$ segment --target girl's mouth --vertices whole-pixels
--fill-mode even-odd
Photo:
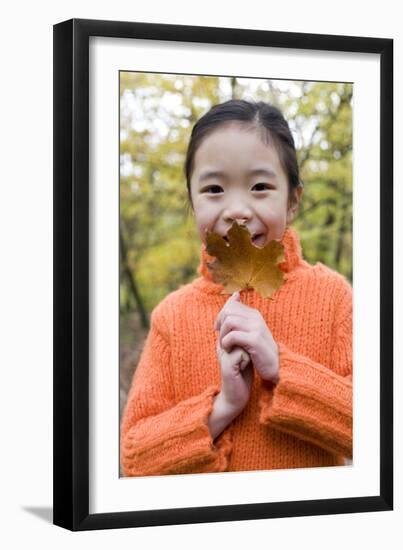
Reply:
[[[263,234],[255,234],[251,239],[253,245],[261,247],[265,244],[265,235]],[[227,236],[223,236],[223,238],[228,244],[228,238]]]
[[[264,246],[265,242],[265,235],[263,234],[256,234],[256,235],[252,237],[252,243],[253,245],[261,247]]]

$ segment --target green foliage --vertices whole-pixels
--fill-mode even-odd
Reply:
[[[186,181],[183,169],[187,145],[193,123],[214,104],[231,98],[260,99],[272,103],[280,108],[289,122],[295,140],[304,188],[304,193],[299,213],[294,225],[300,234],[305,258],[311,263],[322,262],[352,279],[352,85],[343,83],[290,82],[269,80],[121,72],[120,81],[120,160],[121,166],[120,189],[121,236],[125,244],[126,258],[121,258],[129,267],[133,284],[129,284],[128,272],[121,271],[121,308],[125,311],[139,308],[140,301],[148,313],[169,292],[194,279],[200,258],[200,241],[195,228],[187,196]],[[133,285],[139,290],[137,298],[133,298]]]

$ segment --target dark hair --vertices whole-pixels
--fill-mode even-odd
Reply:
[[[293,190],[299,185],[303,185],[299,175],[299,170],[294,141],[288,124],[280,110],[268,103],[262,101],[258,102],[232,99],[225,102],[215,105],[198,120],[192,130],[186,156],[184,168],[187,184],[188,195],[191,205],[190,181],[194,166],[195,155],[204,138],[213,132],[218,127],[226,123],[235,122],[245,123],[262,131],[262,138],[267,145],[272,142],[277,151],[284,170],[287,174],[289,186],[289,197],[293,198]]]

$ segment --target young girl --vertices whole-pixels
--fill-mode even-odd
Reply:
[[[121,462],[124,475],[133,476],[255,470],[342,465],[352,454],[352,288],[344,277],[320,263],[312,266],[303,259],[298,234],[289,225],[295,217],[303,193],[292,135],[280,111],[266,103],[231,100],[213,107],[194,125],[187,153],[185,168],[189,198],[202,244],[197,278],[168,295],[152,312],[150,330],[132,384],[121,425]],[[206,253],[206,230],[225,237],[234,220],[247,226],[255,246],[262,247],[273,239],[280,240],[285,247],[285,259],[280,265],[286,280],[270,300],[249,289],[227,296],[220,294],[224,287],[214,282],[206,264],[214,259]]]

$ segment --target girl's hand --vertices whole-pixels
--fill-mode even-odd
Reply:
[[[221,392],[214,398],[213,407],[208,419],[208,427],[213,440],[238,416],[248,402],[253,380],[253,367],[249,358],[245,351],[240,348],[235,348],[230,352],[224,351],[217,341],[217,353],[221,367]]]
[[[246,305],[241,302],[239,292],[235,292],[226,303],[218,315],[216,321],[215,328],[220,331],[218,340],[221,348],[228,352],[235,347],[240,347],[247,352],[254,366],[257,370],[263,380],[276,384],[279,382],[279,358],[278,347],[269,329],[259,311]]]
[[[219,400],[222,405],[222,410],[227,418],[231,420],[239,414],[244,408],[249,400],[253,379],[253,367],[247,353],[241,348],[235,347],[229,352],[223,349],[218,339],[217,344],[217,353],[221,368],[221,390],[219,396]]]

